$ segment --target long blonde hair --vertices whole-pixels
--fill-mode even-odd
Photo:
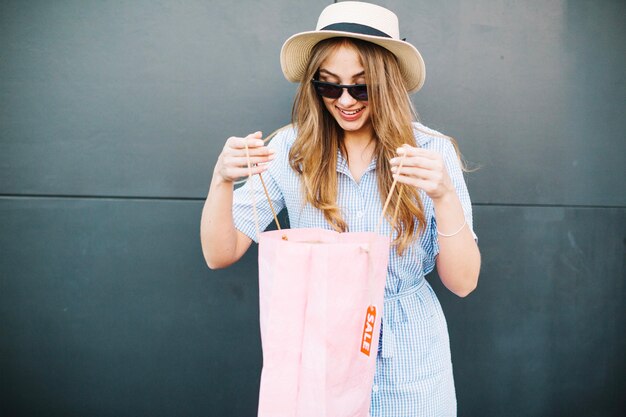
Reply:
[[[383,48],[368,42],[347,38],[331,38],[317,44],[314,48],[303,78],[296,95],[292,111],[292,122],[297,129],[297,138],[289,153],[290,166],[301,175],[305,201],[323,212],[325,218],[336,231],[346,232],[348,227],[337,204],[338,185],[336,168],[338,148],[347,157],[343,139],[343,131],[325,107],[321,99],[316,93],[311,82],[325,59],[341,46],[351,47],[358,53],[365,71],[371,120],[374,133],[377,179],[381,201],[387,197],[393,181],[389,160],[396,155],[396,149],[404,144],[416,145],[412,123],[417,117],[409,97],[395,57],[392,53]],[[422,203],[418,189],[397,183],[403,189],[402,198],[398,202],[398,193],[394,192],[391,198],[391,207],[398,205],[397,220],[393,226],[397,234],[394,244],[398,244],[398,254],[402,253],[414,241],[425,227],[425,217]],[[386,217],[391,223],[393,210],[388,210]]]

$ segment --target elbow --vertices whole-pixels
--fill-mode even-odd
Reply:
[[[446,287],[453,293],[461,298],[465,298],[474,291],[477,287],[481,266],[480,252],[476,251],[460,258],[459,257],[453,258],[448,257],[444,260],[440,255],[437,259],[437,269],[441,280]]]
[[[446,281],[452,285],[446,285],[450,291],[459,297],[464,298],[468,296],[477,288],[479,275],[479,270],[474,273],[468,274],[463,277],[463,279],[456,280],[452,282]]]
[[[226,233],[224,238],[216,237],[219,233],[210,233],[201,229],[200,240],[201,248],[204,259],[209,269],[214,270],[226,268],[237,262],[243,255],[249,246],[252,240],[240,232]]]
[[[233,264],[237,260],[235,259],[233,260],[227,253],[220,249],[219,245],[211,244],[206,238],[205,240],[201,234],[200,243],[201,249],[205,262],[209,269],[214,270],[222,269],[227,267]]]
[[[473,285],[463,288],[457,289],[453,291],[454,294],[461,298],[465,298],[466,297],[474,291],[477,287],[477,283],[476,281]]]
[[[218,262],[211,260],[205,259],[206,261],[206,263],[209,269],[213,270],[217,270],[222,269],[228,266],[228,265]]]
[[[206,246],[202,244],[202,250],[205,262],[209,269],[214,270],[222,269],[232,265],[235,261],[226,257],[219,253],[217,253]]]
[[[211,254],[204,253],[204,255],[205,261],[209,269],[213,270],[217,270],[225,268],[233,264],[235,262],[219,257],[209,255]]]
[[[209,269],[214,270],[224,269],[224,268],[228,267],[234,263],[235,262],[229,262],[217,260],[211,260],[205,259],[207,265]]]
[[[451,291],[460,298],[465,298],[470,294],[477,288],[479,277],[481,265],[480,255],[478,261],[470,266],[465,270],[463,274],[463,278],[455,282],[461,284]]]
[[[461,288],[453,292],[461,298],[465,298],[470,294],[477,288],[479,276],[479,272],[478,270],[473,274],[465,279],[465,284]]]

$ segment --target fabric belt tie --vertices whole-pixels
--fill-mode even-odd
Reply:
[[[410,309],[408,298],[420,290],[425,285],[425,279],[423,279],[417,285],[390,297],[386,297],[384,301],[384,305],[382,321],[382,349],[381,356],[384,358],[393,358],[396,344],[395,337],[395,323],[404,323],[408,321],[407,313]]]

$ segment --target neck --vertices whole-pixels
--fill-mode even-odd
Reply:
[[[353,132],[344,132],[343,141],[346,147],[346,148],[363,149],[367,147],[373,140],[373,135],[371,131],[367,131],[365,132],[361,131]]]
[[[343,146],[345,151],[349,169],[352,175],[354,180],[358,183],[363,174],[372,160],[375,148],[375,141],[371,133],[365,134],[357,134],[361,132],[345,132],[343,139]]]
[[[363,163],[369,164],[373,156],[375,145],[374,139],[371,133],[355,132],[345,132],[343,139],[343,143],[349,161],[360,161]]]

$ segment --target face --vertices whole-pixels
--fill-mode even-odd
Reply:
[[[353,49],[342,44],[322,62],[319,71],[319,79],[322,81],[344,85],[361,84],[365,84],[365,73],[358,53]],[[343,89],[342,95],[336,99],[322,97],[324,103],[326,107],[342,129],[347,132],[358,133],[366,133],[371,134],[372,128],[370,118],[370,112],[368,101],[360,101],[354,98],[348,93],[347,89]]]

